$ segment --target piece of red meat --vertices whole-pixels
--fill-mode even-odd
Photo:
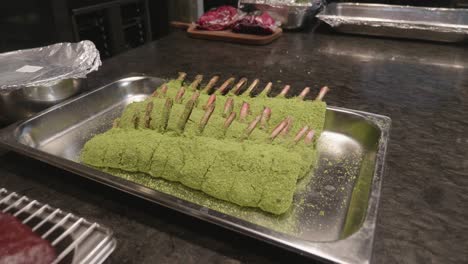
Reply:
[[[50,264],[56,257],[56,253],[53,247],[49,243],[38,236],[27,226],[23,224],[17,219],[11,215],[0,213],[0,264]]]
[[[225,30],[231,28],[237,20],[238,16],[238,10],[231,6],[222,6],[215,9],[209,11],[204,14],[198,19],[197,23],[197,27],[200,29],[215,31]]]
[[[275,20],[266,12],[261,13],[263,14],[257,15],[247,15],[237,21],[233,28],[233,31],[239,33],[244,33],[262,35],[266,35],[273,34],[277,28]]]

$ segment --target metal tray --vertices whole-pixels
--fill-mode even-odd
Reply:
[[[316,16],[321,20],[332,26],[335,30],[345,33],[379,36],[449,42],[460,42],[468,40],[468,9],[433,8],[375,4],[343,3],[332,3]]]
[[[281,27],[284,29],[299,29],[304,27],[307,21],[309,21],[315,14],[319,12],[323,5],[322,1],[317,0],[304,3],[271,3],[271,1],[257,0],[239,0],[239,7],[243,9],[245,8],[248,9],[260,10],[268,13],[277,21],[281,22]]]
[[[251,209],[238,208],[234,205],[225,203],[222,210],[215,210],[208,208],[218,200],[206,198],[209,202],[197,204],[94,169],[83,165],[78,162],[80,151],[86,141],[96,134],[104,132],[112,126],[113,119],[119,116],[126,105],[133,101],[144,100],[164,80],[140,75],[122,79],[49,109],[21,123],[11,126],[0,131],[0,144],[10,149],[120,190],[176,210],[302,254],[341,263],[368,263],[371,257],[378,204],[384,167],[384,162],[391,121],[388,117],[334,107],[327,108],[325,130],[318,142],[319,163],[313,177],[298,185],[303,185],[297,193],[293,207],[285,216],[277,217]],[[294,231],[289,230],[284,226],[294,226]]]
[[[8,213],[14,216],[24,224],[29,226],[33,231],[44,239],[50,242],[56,251],[57,257],[51,264],[61,263],[63,264],[68,263],[72,264],[79,263],[96,264],[103,263],[116,247],[116,240],[113,238],[112,231],[107,228],[96,223],[92,223],[85,219],[52,207],[50,205],[41,203],[36,200],[32,200],[25,196],[0,188],[0,210],[4,213]]]

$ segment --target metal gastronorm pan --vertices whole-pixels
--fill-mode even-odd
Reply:
[[[381,36],[401,38],[417,39],[446,42],[459,42],[468,40],[468,9],[434,8],[376,4],[346,3],[332,3],[316,16],[321,20],[332,26],[335,30],[345,33]]]
[[[333,107],[327,109],[325,130],[318,142],[319,163],[314,175],[297,197],[291,212],[279,218],[251,209],[240,209],[241,214],[224,213],[144,186],[83,165],[78,162],[81,149],[86,141],[94,135],[105,131],[111,127],[113,119],[120,115],[125,105],[133,101],[143,100],[158,86],[162,83],[163,79],[141,76],[134,76],[122,79],[44,111],[21,123],[10,126],[0,131],[0,144],[7,148],[123,191],[176,210],[302,254],[341,263],[368,263],[371,257],[378,202],[380,194],[384,162],[390,126],[390,119],[379,115]],[[285,223],[293,223],[300,232],[291,232],[277,229]],[[273,226],[256,222],[260,217],[264,222],[273,218]],[[225,208],[231,208],[229,203]]]

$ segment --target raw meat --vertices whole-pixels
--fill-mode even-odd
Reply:
[[[262,35],[266,35],[273,34],[277,27],[275,20],[266,12],[264,12],[260,15],[247,15],[237,21],[233,29],[234,32],[243,33]]]
[[[0,264],[50,264],[56,257],[56,253],[53,247],[49,243],[38,236],[27,226],[23,224],[16,218],[8,214],[0,213]]]
[[[222,6],[215,9],[209,11],[202,15],[197,22],[197,27],[200,29],[215,31],[225,30],[231,28],[238,19],[238,10],[231,6]]]

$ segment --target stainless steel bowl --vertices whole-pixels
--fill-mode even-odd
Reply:
[[[0,125],[5,125],[28,117],[36,113],[65,100],[77,94],[86,88],[86,79],[65,79],[52,86],[35,86],[25,87],[7,92],[0,92]]]

